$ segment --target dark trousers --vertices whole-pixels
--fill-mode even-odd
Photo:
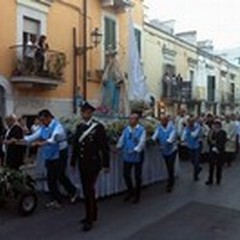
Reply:
[[[74,186],[66,175],[66,170],[68,158],[68,150],[67,148],[65,149],[60,151],[60,157],[59,162],[60,160],[60,169],[59,182],[64,188],[70,196],[73,196],[76,192],[76,187]]]
[[[200,150],[198,149],[189,149],[189,158],[191,161],[194,169],[193,176],[194,174],[194,179],[197,179],[199,174],[201,170],[200,161]]]
[[[231,166],[232,162],[233,160],[234,162],[235,156],[235,152],[227,152],[223,155],[225,155],[225,161],[228,166]]]
[[[141,162],[134,163],[128,162],[124,162],[124,166],[123,172],[125,183],[127,187],[127,190],[130,195],[136,195],[134,196],[138,199],[140,198],[142,181],[142,165],[143,161],[139,161]],[[134,169],[135,183],[135,189],[133,186],[132,173],[132,169]]]
[[[98,214],[97,202],[95,194],[95,187],[99,171],[84,171],[84,170],[80,168],[81,179],[83,191],[85,208],[86,218],[87,222],[91,224],[92,223],[97,220]]]
[[[219,154],[212,152],[210,153],[209,168],[209,177],[208,181],[211,183],[213,183],[215,171],[216,171],[216,179],[217,183],[220,183],[222,178],[222,169],[224,162],[224,153],[219,153]]]
[[[174,186],[175,178],[175,164],[176,156],[177,152],[176,151],[171,154],[172,155],[167,156],[163,155],[163,159],[164,158],[167,169],[168,175],[168,185],[169,187],[173,187]]]
[[[57,201],[60,203],[61,203],[61,195],[58,186],[58,182],[60,177],[61,171],[61,163],[58,158],[57,160],[46,161],[47,176],[47,180],[48,186],[51,196],[52,200]]]

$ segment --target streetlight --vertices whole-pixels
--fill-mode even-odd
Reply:
[[[81,46],[77,47],[76,45],[75,49],[75,54],[78,55],[84,55],[87,51],[97,47],[101,42],[103,34],[99,31],[99,28],[95,28],[90,34],[92,43],[94,44],[90,46]]]

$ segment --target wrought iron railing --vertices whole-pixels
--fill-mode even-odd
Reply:
[[[188,81],[184,81],[180,83],[173,82],[175,83],[170,83],[163,82],[163,86],[162,97],[165,99],[177,102],[187,102],[191,101],[192,97],[192,89],[191,82]]]
[[[12,74],[14,76],[22,76],[47,78],[57,80],[63,80],[64,73],[64,69],[66,65],[66,57],[65,53],[52,50],[48,50],[42,54],[41,58],[36,54],[37,50],[30,46],[14,46],[10,48],[15,51],[15,55],[14,68]],[[27,54],[27,49],[32,49],[30,50],[34,52],[31,54]]]

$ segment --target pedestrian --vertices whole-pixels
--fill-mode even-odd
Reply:
[[[183,142],[185,142],[187,146],[189,154],[189,158],[191,161],[193,165],[194,170],[193,171],[193,177],[194,181],[198,181],[199,179],[199,175],[202,169],[200,162],[200,143],[201,131],[201,127],[194,117],[190,117],[192,118],[189,118],[187,127],[185,129],[183,135]]]
[[[227,136],[227,141],[225,147],[225,161],[227,165],[227,166],[231,166],[233,160],[234,160],[236,152],[236,146],[237,132],[237,128],[234,120],[233,122],[230,115],[226,115],[225,117],[225,121],[223,123],[223,130],[226,132]]]
[[[221,183],[222,175],[222,168],[224,163],[225,149],[225,145],[227,140],[227,136],[225,131],[222,128],[222,124],[220,120],[215,120],[213,125],[213,129],[210,132],[208,138],[209,143],[210,147],[210,151],[209,170],[209,176],[207,182],[206,180],[206,185],[212,185],[214,181],[214,173],[216,170],[216,183],[219,185]]]
[[[40,130],[38,129],[42,126],[40,126],[40,122],[38,118],[39,117],[35,117],[35,118],[31,127],[31,133],[34,133],[38,131],[36,130]]]
[[[122,134],[117,144],[117,149],[121,149],[122,153],[123,161],[123,175],[127,189],[127,194],[124,199],[124,201],[128,201],[132,199],[135,204],[139,203],[141,195],[142,177],[142,167],[144,159],[144,150],[146,139],[146,131],[143,126],[139,124],[139,114],[135,113],[132,113],[129,118],[129,125],[124,129]],[[135,188],[133,185],[132,174],[132,170],[134,170],[135,180]]]
[[[23,165],[24,161],[24,147],[21,145],[17,144],[17,141],[23,138],[24,134],[23,130],[17,121],[16,116],[14,114],[7,116],[5,120],[7,126],[7,130],[3,139],[3,146],[4,154],[6,158],[6,164],[5,162],[6,167],[17,170]]]
[[[86,217],[80,221],[83,225],[83,231],[90,231],[93,227],[94,222],[96,222],[98,218],[97,202],[95,194],[95,186],[99,173],[103,169],[105,173],[109,171],[110,158],[109,151],[109,145],[105,129],[103,125],[99,122],[93,119],[93,115],[95,108],[86,101],[81,107],[81,115],[83,121],[78,125],[75,133],[73,137],[73,150],[71,160],[71,166],[74,167],[78,164],[83,191]]]
[[[206,123],[203,118],[199,118],[199,120],[198,121],[201,127],[200,144],[200,161],[203,162],[208,162],[209,158],[209,150],[208,137],[210,129],[208,125]]]
[[[161,119],[161,123],[157,128],[155,131],[154,135],[152,136],[152,140],[156,141],[159,143],[161,150],[162,156],[165,161],[168,173],[168,180],[166,188],[167,193],[168,192],[172,192],[175,182],[175,164],[177,153],[177,137],[175,125],[170,122],[168,117],[162,117]]]
[[[178,141],[179,142],[178,147],[178,151],[180,160],[187,161],[189,157],[188,154],[188,150],[185,145],[185,144],[181,142],[181,141],[183,134],[185,128],[187,124],[188,118],[187,114],[185,109],[180,109],[178,114],[175,119],[176,128]]]
[[[39,151],[41,151],[42,160],[45,161],[45,165],[47,170],[47,180],[48,186],[51,196],[51,201],[44,206],[48,207],[57,208],[55,209],[61,208],[62,198],[61,194],[59,190],[59,183],[62,185],[69,195],[71,202],[75,202],[77,191],[66,175],[65,172],[67,163],[68,155],[68,147],[63,127],[60,122],[56,119],[48,109],[42,109],[38,114],[39,121],[41,122],[41,127],[34,133],[30,135],[24,137],[24,141],[28,143],[33,143],[34,146],[40,147]]]

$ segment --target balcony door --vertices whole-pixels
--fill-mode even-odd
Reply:
[[[210,102],[210,103],[215,101],[215,95],[216,83],[215,76],[208,76],[208,84],[207,82],[208,88],[208,102]]]
[[[4,88],[1,86],[0,87],[0,116],[3,117],[4,117],[6,112],[5,105],[6,107],[5,94],[6,96]]]

